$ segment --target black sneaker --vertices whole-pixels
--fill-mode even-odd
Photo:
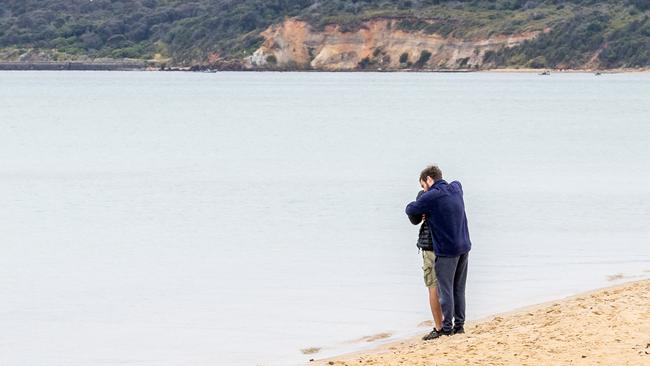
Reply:
[[[452,331],[437,330],[434,328],[429,334],[425,335],[422,339],[426,341],[436,339],[442,336],[448,336],[452,335]]]
[[[465,333],[464,328],[464,326],[455,326],[452,331],[453,334],[463,334]]]

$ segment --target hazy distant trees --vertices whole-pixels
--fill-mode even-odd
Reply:
[[[525,42],[522,46],[503,50],[497,55],[489,55],[497,64],[520,65],[528,60],[526,67],[572,68],[582,66],[595,56],[604,67],[638,67],[650,65],[650,21],[647,14],[639,20],[633,21],[618,29],[610,31],[611,15],[597,11],[593,11],[586,13],[580,14],[556,26],[551,32],[541,35],[534,40]]]
[[[317,28],[331,22],[341,24],[341,29],[352,31],[361,26],[363,20],[375,15],[400,16],[399,28],[405,31],[418,31],[446,36],[462,37],[478,28],[485,31],[479,34],[508,33],[548,24],[553,30],[522,46],[485,55],[496,65],[538,65],[571,67],[585,62],[595,54],[605,66],[649,66],[650,31],[649,26],[650,0],[416,0],[127,0],[0,0],[0,47],[48,48],[71,54],[85,54],[95,57],[123,57],[148,58],[157,53],[164,53],[178,62],[192,62],[205,59],[212,53],[238,57],[249,54],[262,43],[259,31],[288,17],[298,16]],[[422,53],[417,60],[400,59],[400,63],[426,64]],[[527,17],[517,17],[522,12],[526,12]]]

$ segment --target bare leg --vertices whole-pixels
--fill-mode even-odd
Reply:
[[[435,329],[440,331],[442,328],[442,321],[443,317],[438,295],[437,287],[429,287],[429,300],[432,314],[434,319]]]

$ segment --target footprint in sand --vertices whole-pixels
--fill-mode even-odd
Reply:
[[[317,353],[322,349],[319,347],[308,347],[310,348],[301,349],[301,352],[304,354],[313,354]]]
[[[607,276],[608,281],[614,281],[625,278],[624,277],[624,275],[620,273],[616,274]]]
[[[376,334],[362,337],[357,339],[351,340],[344,342],[347,344],[352,344],[362,342],[373,342],[379,340],[388,338],[392,336],[392,333],[388,332],[384,332]],[[404,342],[400,342],[400,345],[404,345]]]
[[[383,332],[385,333],[380,333],[373,335],[363,337],[358,340],[359,341],[371,342],[383,339],[389,338],[392,334],[387,332]]]

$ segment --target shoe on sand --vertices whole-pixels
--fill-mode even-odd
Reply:
[[[457,326],[459,327],[454,327],[452,331],[453,334],[463,334],[465,333],[464,328],[463,326]]]
[[[422,339],[426,341],[436,339],[442,336],[448,336],[452,335],[452,331],[437,330],[434,328],[429,334],[425,335]]]

